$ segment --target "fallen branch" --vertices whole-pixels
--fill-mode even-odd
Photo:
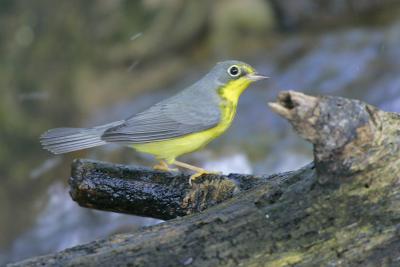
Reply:
[[[164,172],[113,164],[87,160],[75,160],[72,166],[72,174],[69,182],[71,198],[84,207],[144,216],[167,220],[201,211],[230,198],[237,193],[257,186],[268,181],[268,183],[283,183],[287,177],[285,174],[268,177],[257,177],[250,175],[231,174],[227,176],[217,175],[204,175],[198,179],[190,186],[188,182],[190,174],[171,172]]]

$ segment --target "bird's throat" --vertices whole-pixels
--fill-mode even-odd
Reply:
[[[236,80],[228,82],[225,86],[221,87],[218,92],[220,96],[223,100],[231,102],[236,106],[238,102],[240,96],[247,87],[251,84],[250,80],[244,77],[243,77]]]
[[[221,114],[221,120],[217,128],[224,132],[231,124],[235,116],[238,102],[240,96],[243,92],[252,82],[248,80],[243,77],[237,80],[230,82],[219,90],[219,94],[221,98],[220,106]]]

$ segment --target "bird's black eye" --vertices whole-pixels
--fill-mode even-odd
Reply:
[[[228,74],[233,77],[238,77],[240,74],[240,70],[238,66],[234,65],[230,66],[228,70]]]

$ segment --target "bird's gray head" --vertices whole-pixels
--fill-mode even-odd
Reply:
[[[245,78],[252,81],[255,81],[267,78],[266,76],[259,75],[254,68],[247,63],[235,60],[230,60],[217,63],[207,76],[215,81],[220,84],[226,84],[231,81],[236,80],[244,77]]]

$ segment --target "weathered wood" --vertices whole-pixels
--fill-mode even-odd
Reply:
[[[13,266],[38,266],[42,264],[57,266],[99,265],[126,266],[316,266],[400,266],[400,181],[399,177],[400,161],[400,115],[384,112],[359,101],[335,97],[313,97],[294,92],[285,92],[279,95],[278,102],[269,104],[273,110],[288,120],[299,134],[314,144],[315,167],[311,165],[287,175],[283,183],[271,183],[266,180],[260,185],[237,194],[231,198],[200,213],[174,219],[152,227],[145,228],[137,233],[118,235],[51,255],[32,259],[19,263]]]
[[[191,187],[188,182],[190,174],[175,172],[163,172],[154,170],[100,162],[89,160],[75,160],[72,166],[72,174],[69,181],[71,197],[81,206],[90,208],[138,215],[167,220],[201,211],[230,198],[237,193],[254,187],[264,182],[266,177],[250,175],[231,174],[227,176],[211,174],[200,177],[194,181]],[[287,176],[279,176],[269,177],[270,181],[279,182]]]
[[[272,201],[281,194],[281,190],[307,176],[313,177],[313,168],[311,164],[298,171],[273,176],[269,179],[265,179],[263,185],[249,190],[248,193],[254,191],[251,195],[243,194],[238,194],[230,199],[210,209],[205,212],[179,218],[154,226],[145,228],[137,233],[116,235],[110,238],[63,251],[54,256],[48,256],[40,257],[10,266],[39,266],[43,265],[58,266],[177,266],[191,265],[196,266],[219,266],[225,262],[233,266],[236,260],[226,258],[222,253],[219,260],[219,250],[227,250],[230,246],[234,246],[231,252],[236,257],[251,257],[252,249],[260,248],[257,235],[260,230],[256,228],[252,229],[252,221],[260,217],[252,214],[258,210],[258,203],[253,200],[254,195],[261,199],[266,193]],[[226,228],[228,222],[233,224],[237,230]],[[248,248],[243,249],[241,243],[245,244],[253,240]],[[266,220],[265,214],[262,214],[262,223]],[[236,232],[241,228],[248,229],[241,232]],[[212,226],[212,232],[206,229]],[[195,265],[195,259],[200,260]]]

